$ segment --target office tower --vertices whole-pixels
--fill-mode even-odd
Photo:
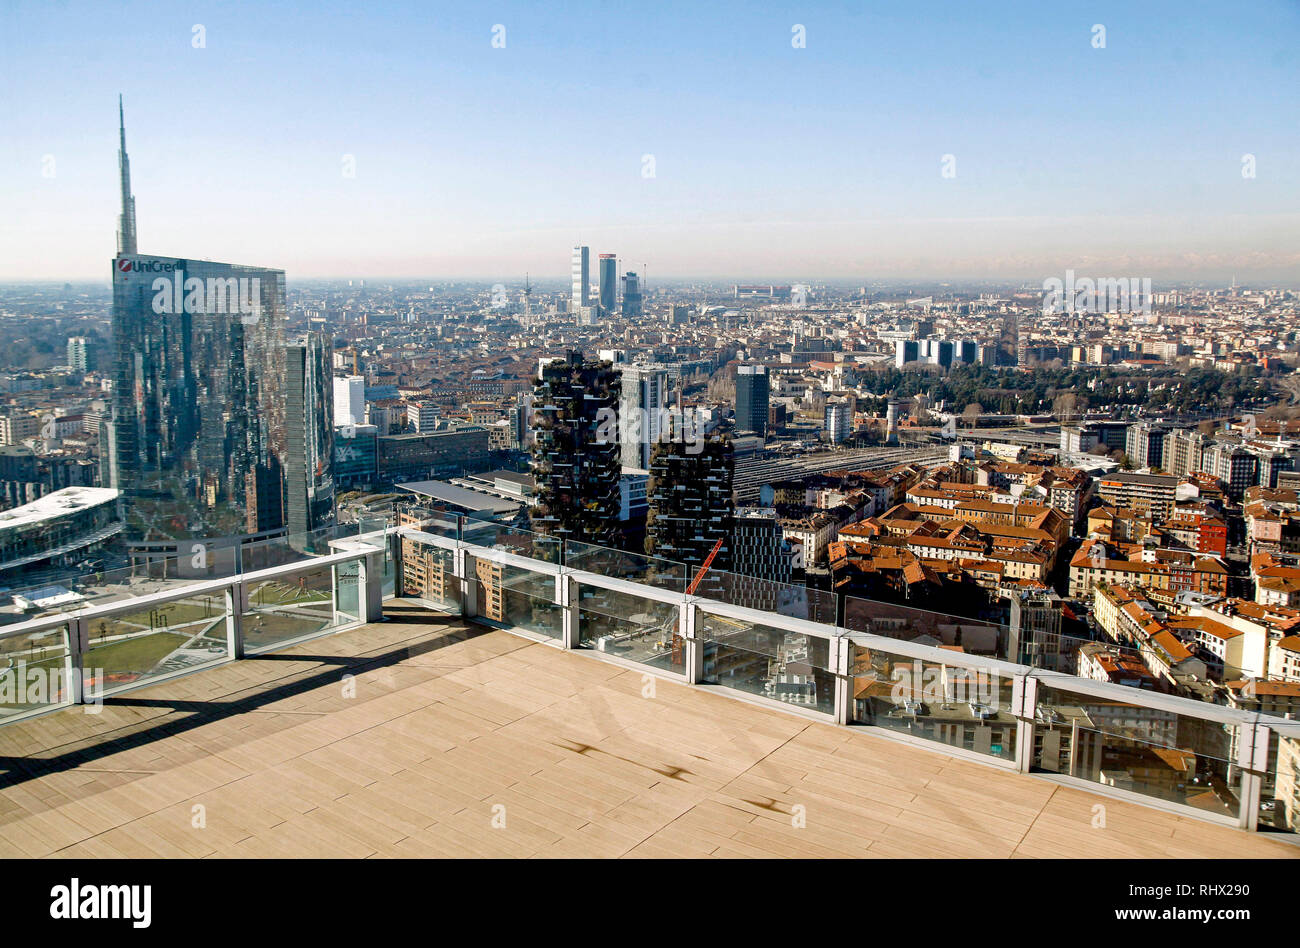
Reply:
[[[900,369],[905,365],[919,360],[919,343],[914,340],[906,340],[900,339],[895,341],[895,366]]]
[[[1008,313],[1003,317],[998,345],[998,364],[1005,365],[1019,365],[1021,345],[1020,338],[1020,329],[1017,315],[1013,313]]]
[[[1215,477],[1226,485],[1228,498],[1239,503],[1242,499],[1245,489],[1259,484],[1259,458],[1241,444],[1224,441],[1215,441],[1206,446],[1203,455],[1203,469]]]
[[[682,325],[686,324],[690,321],[691,307],[685,305],[675,304],[671,308],[671,313],[670,320],[673,325]]]
[[[718,573],[707,575],[696,591],[699,595],[708,596],[725,588],[723,572],[731,570],[731,546],[735,512],[733,489],[734,457],[731,432],[723,429],[706,436],[702,446],[688,438],[665,437],[655,445],[651,457],[647,487],[648,508],[645,549],[648,554],[689,565],[692,578],[721,539],[711,566]]]
[[[953,342],[949,340],[931,340],[929,348],[929,362],[946,370],[950,368],[953,362],[954,346]]]
[[[653,445],[662,437],[675,370],[666,365],[620,365],[621,387],[619,412],[622,467],[648,469]]]
[[[333,523],[334,518],[333,437],[332,345],[329,336],[318,332],[309,332],[286,347],[286,482],[285,499],[286,526],[291,538]]]
[[[172,540],[229,537],[283,527],[283,464],[285,452],[285,298],[284,271],[135,253],[135,223],[124,147],[121,159],[123,177],[120,246],[131,251],[117,255],[112,266],[113,318],[111,471],[113,484],[124,493],[125,540],[136,544],[146,540],[151,555],[178,551]]]
[[[407,426],[411,431],[422,434],[436,431],[441,417],[441,408],[437,403],[425,400],[410,402],[407,406]]]
[[[66,348],[67,354],[67,364],[75,371],[84,373],[94,368],[94,353],[86,337],[80,336],[69,337]]]
[[[369,488],[377,479],[377,453],[378,427],[369,424],[339,425],[334,432],[334,476],[337,489]]]
[[[575,246],[572,251],[572,259],[571,276],[572,280],[571,305],[573,312],[578,313],[582,307],[590,305],[589,247],[583,246]]]
[[[773,508],[748,506],[735,509],[732,544],[732,574],[728,601],[737,605],[789,614],[789,606],[792,600],[799,597],[799,590],[791,584],[794,556],[793,551],[783,532],[777,511]]]
[[[114,343],[113,415],[116,481],[129,498],[128,537],[231,536],[243,528],[246,478],[255,468],[283,458],[284,271],[139,255],[116,258],[114,269],[113,339]],[[185,297],[184,311],[156,312],[154,283],[161,275],[172,287],[203,284],[205,291]]]
[[[599,304],[605,314],[614,314],[617,303],[618,284],[617,269],[617,260],[615,254],[601,253],[598,259],[598,270]]]
[[[754,433],[762,436],[766,436],[768,416],[769,382],[766,367],[761,365],[741,365],[737,367],[736,384],[736,432]]]
[[[119,157],[120,197],[122,210],[119,219],[117,246],[118,255],[131,255],[138,253],[136,229],[135,201],[131,192],[129,162],[125,145],[124,114],[121,96],[119,97],[120,142]]]
[[[623,278],[623,296],[622,315],[627,318],[637,318],[641,316],[643,311],[643,301],[638,276],[634,271],[628,271]]]
[[[1202,453],[1208,439],[1201,433],[1193,429],[1179,429],[1172,432],[1165,438],[1162,449],[1162,467],[1170,473],[1182,477],[1202,469]]]
[[[352,425],[365,423],[365,386],[364,377],[357,375],[336,377],[333,381],[334,425]]]
[[[620,393],[620,378],[609,363],[585,359],[580,350],[569,350],[564,357],[542,363],[533,404],[534,443],[531,461],[537,504],[529,510],[533,530],[551,537],[609,546],[617,536],[620,501],[620,447],[617,428],[617,409]]]
[[[851,403],[843,401],[833,401],[826,404],[824,410],[824,429],[830,437],[831,442],[837,444],[848,439],[852,433],[853,427],[853,407]]]

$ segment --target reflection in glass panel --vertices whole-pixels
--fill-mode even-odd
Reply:
[[[244,614],[242,627],[246,652],[264,651],[294,639],[335,628],[332,569],[327,566],[307,570],[294,576],[254,582],[249,590],[249,611]]]
[[[704,681],[810,709],[831,713],[834,705],[834,678],[827,669],[829,662],[829,640],[731,618],[701,613],[699,619],[704,645]]]
[[[72,699],[71,671],[69,667],[68,626],[57,626],[43,631],[8,635],[0,639],[0,724],[8,717],[66,703]]]
[[[524,629],[553,638],[560,638],[562,634],[562,610],[555,602],[555,578],[549,575],[477,559],[475,563],[477,590],[478,620],[508,628]]]
[[[1008,760],[1015,759],[1017,723],[1010,709],[1013,678],[991,671],[911,659],[874,648],[853,645],[851,672],[854,696],[850,718],[852,722],[883,727],[933,741]]]
[[[1035,724],[1034,769],[1063,774],[1224,815],[1236,817],[1240,807],[1240,769],[1229,762],[1235,758],[1238,728],[1140,705],[1095,698],[1040,686]]]
[[[800,585],[778,582],[733,572],[710,570],[706,582],[699,587],[696,594],[702,598],[779,614],[785,616],[830,624],[836,624],[836,594],[827,590],[819,590]]]
[[[460,582],[454,574],[454,551],[422,543],[409,537],[401,537],[401,596],[423,600],[440,610],[453,614],[460,614],[459,595]]]
[[[392,537],[387,537],[384,542],[384,555],[382,569],[382,599],[391,599],[396,593],[396,567]]]
[[[676,592],[684,592],[693,573],[685,564],[661,558],[570,540],[564,540],[564,565],[569,568],[634,582]]]
[[[1269,735],[1269,762],[1264,777],[1258,824],[1260,829],[1295,833],[1300,830],[1300,738],[1286,734],[1274,732]]]
[[[339,563],[334,566],[335,580],[335,603],[336,621],[343,622],[348,620],[360,621],[361,573],[362,565],[359,560]]]
[[[685,670],[683,641],[678,632],[679,606],[625,593],[584,586],[580,590],[579,644],[608,654],[682,674]]]
[[[225,660],[229,656],[225,598],[223,591],[152,606],[148,609],[90,620],[89,649],[83,658],[88,692],[107,690]]]

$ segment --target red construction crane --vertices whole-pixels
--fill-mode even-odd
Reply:
[[[691,583],[686,591],[688,595],[694,594],[697,587],[709,569],[713,561],[724,542],[724,538],[719,538],[708,555]]]

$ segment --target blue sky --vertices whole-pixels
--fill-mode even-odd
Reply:
[[[123,93],[142,251],[283,267],[294,276],[565,277],[570,246],[579,241],[662,275],[787,279],[1015,277],[1038,280],[1064,270],[1209,280],[1226,273],[1280,280],[1300,269],[1300,2],[1190,3],[382,3],[88,3],[7,1],[0,19],[0,279],[107,277],[116,219],[116,96]],[[1255,155],[1256,178],[1241,177],[1244,154]],[[1106,26],[1106,48],[1092,46],[1094,23]],[[940,176],[943,155],[955,156],[956,177]],[[804,49],[790,43],[795,23],[807,30]],[[505,49],[491,46],[495,24],[505,26]],[[195,23],[204,27],[205,48],[191,45]],[[355,177],[343,176],[344,155],[355,156]],[[642,176],[645,155],[654,155],[654,177]]]

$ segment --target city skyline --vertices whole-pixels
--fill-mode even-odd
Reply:
[[[144,248],[167,246],[193,258],[266,261],[296,278],[441,279],[563,278],[565,247],[614,248],[628,267],[666,278],[1039,280],[1071,268],[1165,280],[1282,281],[1300,264],[1300,132],[1280,119],[1295,91],[1285,52],[1300,30],[1294,5],[1261,2],[1233,19],[1192,24],[1108,4],[1041,12],[1011,32],[974,11],[932,4],[917,23],[897,13],[814,4],[780,13],[671,7],[661,16],[581,5],[561,14],[508,5],[490,14],[439,12],[394,3],[371,22],[330,4],[307,21],[273,8],[252,26],[221,6],[112,20],[90,7],[78,18],[24,4],[0,15],[26,38],[11,54],[10,138],[3,186],[10,212],[0,238],[0,281],[101,279],[120,198],[108,152],[113,96],[125,98]],[[274,79],[278,115],[271,135],[246,110]],[[99,66],[105,42],[119,50],[109,75]],[[164,79],[171,99],[179,109],[158,107]]]

